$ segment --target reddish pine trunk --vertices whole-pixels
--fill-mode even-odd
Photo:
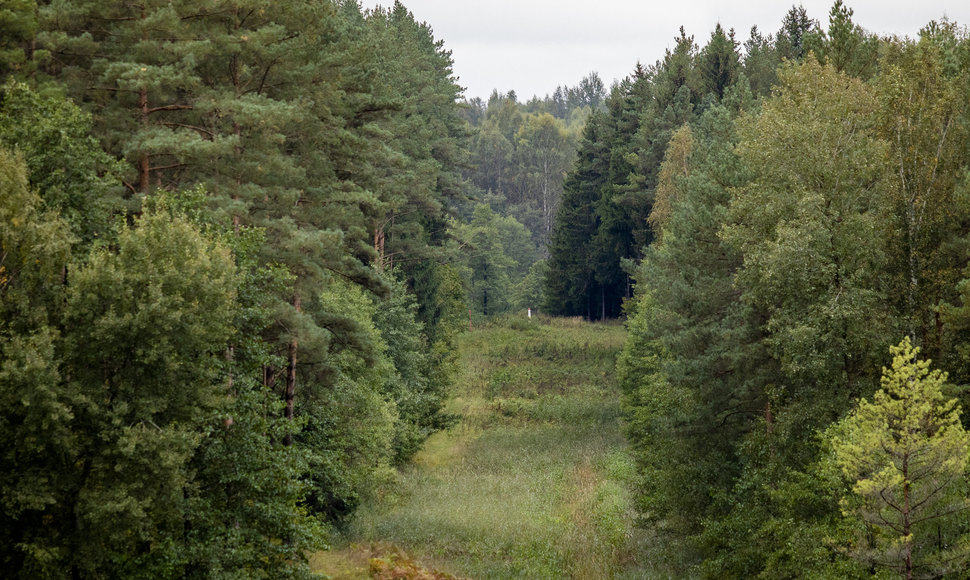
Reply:
[[[380,225],[375,227],[374,234],[374,248],[377,254],[377,258],[376,265],[379,270],[383,270],[385,266],[385,233],[382,225]]]
[[[139,164],[139,190],[143,193],[148,193],[150,185],[150,160],[148,152],[142,151],[140,155]],[[147,88],[141,88],[139,92],[139,100],[142,125],[147,126],[149,122],[148,93]]]
[[[139,164],[139,190],[144,194],[148,193],[150,185],[150,158],[147,151],[142,151],[140,155]],[[139,91],[140,121],[146,129],[149,124],[149,119],[148,92],[147,87],[142,87]],[[141,20],[145,20],[147,17],[146,7],[142,5],[141,14]],[[142,39],[147,41],[148,37],[148,29],[144,28],[142,32]]]

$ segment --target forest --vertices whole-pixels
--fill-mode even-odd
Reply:
[[[916,38],[883,37],[853,21],[853,10],[837,0],[824,22],[793,6],[773,34],[753,28],[744,42],[718,24],[702,46],[682,27],[664,56],[608,87],[596,73],[521,103],[514,90],[466,99],[443,41],[401,3],[365,10],[354,0],[145,0],[139,4],[89,0],[10,0],[0,5],[0,572],[13,578],[313,578],[307,555],[327,548],[371,498],[393,484],[429,438],[463,421],[447,404],[461,367],[458,344],[466,330],[524,311],[591,321],[626,320],[626,340],[615,364],[638,526],[655,538],[631,558],[654,565],[658,577],[755,578],[964,577],[970,560],[970,442],[962,406],[970,400],[970,32],[945,18],[927,23]],[[506,350],[527,359],[532,349],[503,334]]]
[[[586,126],[576,165],[567,178],[551,244],[547,300],[567,314],[607,317],[625,312],[630,335],[618,363],[629,440],[638,466],[637,501],[642,523],[662,537],[658,553],[674,577],[757,578],[966,577],[970,540],[967,422],[959,409],[968,402],[968,283],[970,46],[966,29],[944,19],[926,24],[917,38],[881,38],[852,21],[853,10],[836,1],[824,26],[793,7],[774,36],[753,30],[742,51],[731,33],[717,28],[702,49],[684,31],[656,67],[639,71],[611,93],[605,112],[594,114]]]

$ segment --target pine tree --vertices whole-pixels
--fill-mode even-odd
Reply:
[[[829,27],[818,57],[823,58],[841,72],[864,79],[869,79],[876,73],[877,55],[879,47],[878,37],[868,33],[852,21],[853,10],[843,5],[842,0],[836,0],[830,11]]]
[[[38,29],[36,0],[7,0],[0,11],[0,79],[4,79],[11,75],[21,79],[25,78],[36,70],[37,60],[43,60],[47,55],[42,51],[38,54],[35,41]]]
[[[897,571],[908,580],[917,577],[937,577],[963,570],[963,564],[970,555],[970,535],[960,513],[970,508],[965,494],[970,438],[960,422],[960,409],[955,399],[946,399],[942,391],[947,375],[938,370],[929,371],[930,360],[918,360],[919,351],[907,338],[890,350],[893,360],[891,368],[884,368],[880,388],[870,401],[863,399],[851,415],[830,430],[834,456],[845,477],[851,482],[853,495],[843,501],[845,513],[864,522],[871,537],[861,540],[852,555]]]
[[[713,499],[729,490],[738,473],[737,448],[739,441],[769,409],[763,385],[772,379],[778,368],[768,360],[761,342],[759,314],[741,299],[733,279],[742,262],[741,254],[720,240],[719,233],[726,221],[731,189],[747,183],[745,168],[733,151],[737,138],[732,113],[717,105],[706,112],[691,131],[694,144],[681,185],[684,195],[672,203],[660,243],[650,246],[638,276],[637,310],[630,350],[648,349],[656,358],[635,399],[627,403],[628,413],[647,426],[647,431],[631,435],[634,441],[645,446],[637,458],[645,466],[655,463],[646,447],[650,441],[661,441],[668,459],[647,478],[638,500],[649,507],[650,517],[672,534],[672,539],[682,540],[699,532],[703,518],[716,513]]]

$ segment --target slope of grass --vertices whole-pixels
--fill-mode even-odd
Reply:
[[[463,417],[457,426],[432,438],[395,485],[361,510],[342,547],[314,557],[316,568],[336,578],[367,578],[369,558],[412,559],[446,574],[471,578],[647,578],[633,559],[637,537],[628,490],[635,473],[621,433],[618,390],[613,380],[613,365],[626,333],[619,324],[590,324],[571,319],[512,319],[508,317],[466,334],[460,342],[462,372],[448,410]]]

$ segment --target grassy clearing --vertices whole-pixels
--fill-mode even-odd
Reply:
[[[615,358],[626,335],[621,325],[591,324],[569,319],[503,319],[464,335],[460,345],[463,370],[448,411],[462,415],[459,425],[432,438],[395,485],[382,491],[381,498],[362,509],[341,547],[314,557],[315,568],[338,579],[369,578],[370,558],[418,560],[426,569],[468,578],[649,578],[633,559],[638,533],[632,526],[633,516],[627,490],[635,473],[621,433],[618,392],[612,377]]]

